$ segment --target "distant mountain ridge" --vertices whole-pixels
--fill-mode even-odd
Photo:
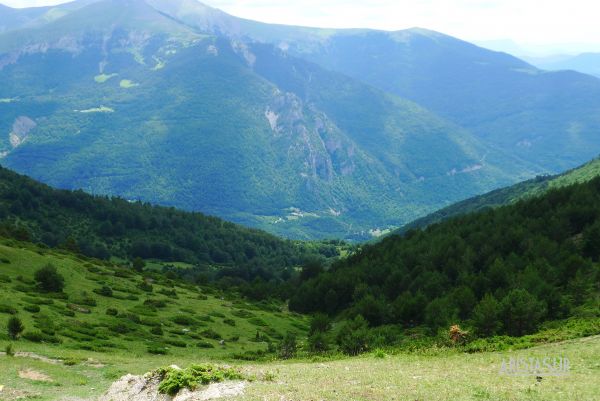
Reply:
[[[412,229],[423,229],[432,224],[438,223],[447,219],[492,208],[509,205],[532,197],[542,195],[550,190],[578,183],[584,183],[600,176],[600,158],[597,158],[579,167],[557,175],[540,176],[508,187],[498,189],[491,192],[461,201],[416,220],[395,231],[394,234],[403,234]]]
[[[546,74],[511,56],[491,52],[441,34],[421,29],[393,32],[365,30],[334,30],[265,24],[238,18],[192,0],[95,0],[39,9],[9,10],[21,23],[0,10],[0,103],[0,150],[5,165],[54,186],[147,201],[217,215],[230,220],[296,238],[368,238],[372,232],[395,227],[461,199],[540,174],[569,168],[600,152],[600,141],[593,134],[597,117],[591,111],[600,101],[592,97],[600,84],[583,76],[564,77],[570,104],[583,95],[590,103],[566,108],[573,116],[567,138],[560,127],[555,135],[546,127],[524,134],[523,121],[553,121],[561,116],[546,107],[558,76],[550,73],[547,85],[529,82]],[[534,91],[523,105],[518,89],[522,84]],[[502,79],[496,88],[486,76],[496,71]],[[513,115],[520,107],[523,116]]]

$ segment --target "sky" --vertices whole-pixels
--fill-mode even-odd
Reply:
[[[556,53],[575,53],[585,51],[600,51],[600,24],[597,19],[600,14],[600,3],[596,0],[361,0],[205,0],[204,3],[240,17],[273,23],[339,28],[362,27],[390,30],[404,29],[416,26],[435,30],[499,50],[506,50],[523,55],[540,55]],[[56,4],[65,1],[47,0],[0,0],[0,2],[13,7],[23,7]]]

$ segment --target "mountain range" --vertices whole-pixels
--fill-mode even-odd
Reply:
[[[338,30],[272,25],[237,18],[193,0],[81,0],[59,6],[28,9],[0,8],[0,148],[3,165],[57,187],[113,195],[211,214],[294,238],[366,238],[462,199],[542,173],[554,173],[573,167],[597,155],[600,150],[600,79],[573,72],[545,72],[507,54],[489,51],[446,35],[422,29],[388,32],[368,30]]]
[[[531,59],[532,63],[542,68],[549,70],[572,70],[600,77],[600,53],[594,52],[587,52],[574,55],[558,55]]]
[[[452,218],[512,204],[531,198],[543,195],[549,191],[579,183],[584,183],[600,176],[600,158],[597,158],[579,167],[560,174],[539,176],[507,187],[502,188],[458,202],[415,220],[395,231],[396,234],[403,234],[412,229],[424,229],[430,225]]]

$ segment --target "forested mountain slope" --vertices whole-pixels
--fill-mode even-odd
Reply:
[[[81,191],[56,190],[3,168],[0,171],[0,216],[2,232],[11,237],[43,244],[50,247],[57,247],[103,259],[116,258],[131,260],[137,257],[165,262],[175,261],[198,265],[221,267],[235,267],[236,275],[248,281],[259,275],[264,278],[280,277],[282,273],[302,264],[307,258],[319,256],[319,252],[328,257],[334,256],[337,252],[333,245],[304,243],[281,239],[261,231],[247,228],[199,213],[191,213],[122,199],[88,195]]]
[[[360,314],[373,326],[392,323],[406,326],[425,325],[433,330],[461,322],[472,327],[483,336],[501,333],[520,335],[534,331],[542,321],[559,319],[575,315],[598,314],[600,271],[600,177],[588,182],[552,190],[541,196],[518,202],[512,205],[450,219],[421,231],[414,231],[405,236],[391,236],[374,245],[365,245],[360,252],[335,264],[331,269],[305,282],[290,301],[290,309],[306,312],[322,311],[333,315],[352,316]]]

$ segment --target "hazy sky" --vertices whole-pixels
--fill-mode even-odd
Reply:
[[[436,30],[471,41],[505,40],[509,39],[530,50],[535,49],[551,51],[563,49],[572,51],[587,50],[600,50],[600,3],[595,0],[367,0],[204,0],[206,4],[217,7],[237,16],[268,22],[325,27],[364,27],[393,30],[417,26]],[[0,2],[15,7],[55,4],[65,1],[39,0],[0,0]],[[506,46],[506,43],[496,43],[495,46]]]

